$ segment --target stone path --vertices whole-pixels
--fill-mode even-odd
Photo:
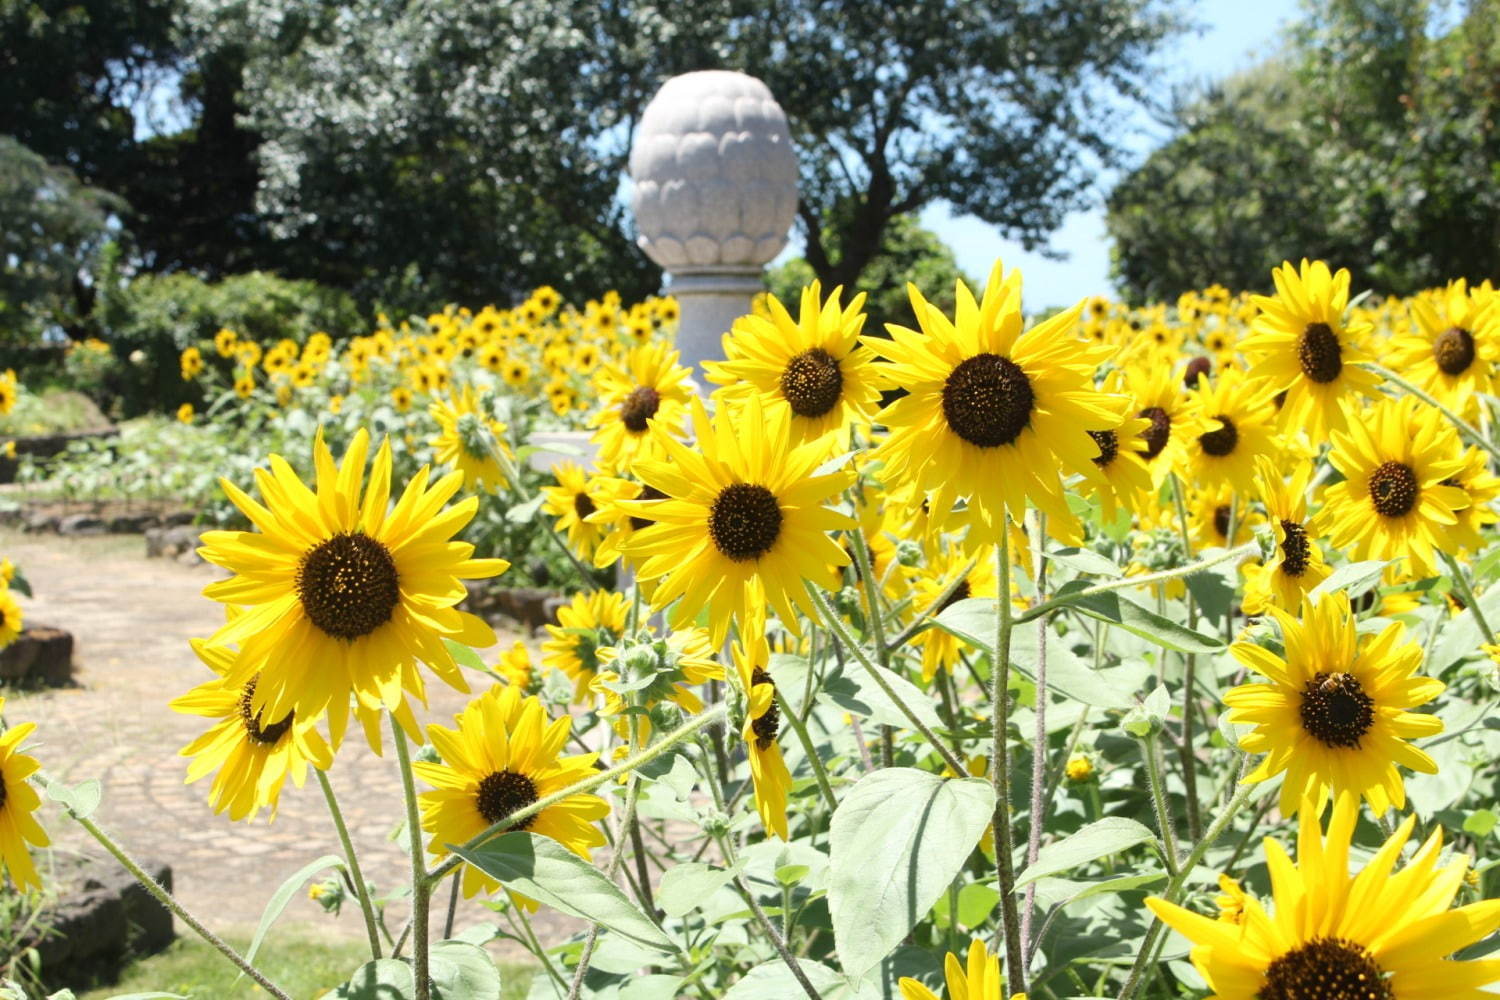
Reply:
[[[201,596],[202,587],[223,574],[218,569],[144,558],[141,536],[78,538],[0,532],[0,553],[22,567],[37,596],[21,602],[28,622],[62,627],[74,633],[76,688],[8,694],[7,721],[38,723],[31,742],[48,773],[71,783],[97,777],[105,793],[96,818],[134,854],[171,864],[178,896],[213,929],[254,928],[269,897],[287,876],[320,855],[341,853],[322,797],[312,776],[303,789],[285,786],[276,820],[234,823],[212,812],[206,796],[212,777],[185,786],[186,761],[177,752],[201,732],[200,719],[171,712],[166,702],[211,676],[189,648],[188,638],[209,635],[222,621],[220,605]],[[372,754],[353,723],[330,775],[368,879],[387,889],[409,880],[409,860],[389,838],[403,809],[399,778],[389,748],[383,759]],[[343,934],[364,939],[363,924],[353,900],[335,920],[299,892],[282,920],[330,924]],[[96,844],[49,803],[42,818],[60,849],[103,854]],[[430,710],[424,720],[448,723],[466,698],[429,676]],[[537,931],[545,943],[557,943],[573,929],[573,921],[543,912]],[[462,904],[457,928],[491,915],[475,902]],[[394,904],[386,918],[394,934],[405,920],[404,908]],[[433,905],[439,934],[448,894],[445,886]]]

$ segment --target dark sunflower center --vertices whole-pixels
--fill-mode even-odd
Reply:
[[[659,500],[668,498],[666,494],[654,487],[646,485],[635,499],[646,500]],[[633,530],[640,530],[654,523],[651,519],[638,516],[631,516],[629,520]]]
[[[1319,322],[1307,326],[1298,342],[1298,357],[1302,371],[1311,380],[1318,383],[1329,383],[1338,378],[1342,369],[1341,348],[1337,337],[1327,324]]]
[[[487,823],[494,824],[515,812],[538,802],[537,788],[529,776],[508,770],[502,770],[488,775],[479,783],[476,799],[477,807]],[[512,825],[507,830],[527,830],[535,820],[534,814]]]
[[[7,794],[3,773],[0,773],[0,810],[3,810],[6,802]]]
[[[1306,571],[1310,554],[1310,549],[1305,528],[1300,523],[1287,519],[1282,519],[1281,523],[1285,536],[1282,546],[1282,569],[1287,575],[1298,577]]]
[[[573,504],[574,510],[577,517],[580,521],[585,519],[596,511],[596,506],[588,495],[582,491],[574,495]]]
[[[1091,430],[1087,432],[1100,449],[1100,454],[1092,459],[1093,463],[1100,468],[1107,468],[1118,455],[1118,436],[1114,430],[1095,431]]]
[[[1205,453],[1214,457],[1224,457],[1230,455],[1235,449],[1238,443],[1238,433],[1234,421],[1226,415],[1221,414],[1214,418],[1221,424],[1218,428],[1200,435],[1199,442]]]
[[[950,606],[971,596],[971,585],[967,578],[960,582],[957,589],[934,610],[933,614],[937,615]]]
[[[949,426],[960,438],[983,449],[1012,443],[1029,423],[1036,399],[1030,381],[1022,369],[1010,359],[986,352],[967,359],[954,368],[946,380],[942,394],[943,412]]]
[[[397,569],[389,550],[379,541],[362,532],[335,534],[303,555],[297,574],[296,588],[305,612],[314,625],[326,634],[340,639],[353,640],[373,632],[389,620],[400,599]]]
[[[722,554],[733,561],[740,562],[759,558],[769,551],[779,536],[784,516],[774,494],[763,485],[737,483],[724,488],[714,500],[709,516],[708,529],[714,544]]]
[[[1213,520],[1215,531],[1220,537],[1228,539],[1230,527],[1231,508],[1229,504],[1216,506],[1213,516]]]
[[[1161,407],[1153,406],[1141,410],[1137,416],[1149,420],[1150,424],[1140,435],[1147,444],[1147,449],[1143,456],[1148,460],[1156,458],[1163,450],[1169,442],[1172,427],[1170,415]]]
[[[1209,375],[1211,371],[1211,362],[1207,357],[1199,356],[1193,358],[1188,362],[1184,375],[1184,385],[1188,388],[1193,388],[1198,384],[1200,379]]]
[[[1473,364],[1476,355],[1474,338],[1470,331],[1454,326],[1443,331],[1433,342],[1433,353],[1436,364],[1442,372],[1451,376],[1461,375]]]
[[[269,746],[278,743],[292,726],[294,719],[294,713],[290,712],[280,721],[268,726],[262,724],[261,714],[252,710],[253,697],[256,689],[256,680],[253,678],[244,688],[238,703],[238,708],[244,729],[251,740]]]
[[[1278,957],[1266,969],[1264,987],[1256,994],[1257,1000],[1394,1000],[1395,994],[1389,982],[1368,951],[1354,942],[1334,937],[1317,938]]]
[[[830,412],[840,400],[843,386],[843,375],[838,361],[822,348],[813,348],[794,357],[787,363],[780,380],[780,388],[795,414],[807,418],[819,418]]]
[[[762,751],[768,749],[775,741],[779,731],[779,709],[774,698],[765,713],[752,722],[752,730],[755,734],[757,748]],[[771,684],[774,690],[774,683],[767,672],[762,667],[756,667],[752,674],[752,686],[760,684]]]
[[[1346,672],[1331,673],[1318,672],[1303,689],[1300,715],[1304,730],[1330,748],[1358,749],[1363,736],[1367,733],[1374,721],[1373,699],[1364,692],[1357,678]]]
[[[637,386],[626,398],[620,407],[620,417],[626,428],[633,433],[644,433],[648,428],[648,420],[656,415],[661,401],[659,392],[651,386]]]
[[[1393,518],[1403,517],[1415,507],[1419,492],[1419,486],[1415,473],[1409,465],[1395,461],[1386,461],[1374,470],[1369,479],[1369,497],[1376,511],[1383,516]]]

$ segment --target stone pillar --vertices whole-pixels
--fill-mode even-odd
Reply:
[[[722,358],[721,339],[736,318],[749,312],[752,297],[762,289],[762,268],[785,247],[797,207],[797,164],[785,115],[764,83],[739,72],[711,70],[688,73],[668,80],[644,110],[632,149],[629,168],[634,185],[632,202],[642,250],[671,276],[668,291],[678,299],[681,309],[677,342],[683,360],[701,380],[700,362]]]

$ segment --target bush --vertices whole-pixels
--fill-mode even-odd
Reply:
[[[219,328],[227,327],[254,339],[273,342],[287,337],[301,343],[313,332],[326,329],[336,340],[355,330],[362,321],[350,296],[307,280],[291,281],[263,272],[251,272],[210,283],[190,274],[144,275],[127,282],[104,280],[95,315],[112,350],[113,361],[101,368],[99,386],[83,387],[105,408],[125,418],[150,411],[165,412],[198,398],[197,388],[180,376],[179,354],[188,346],[208,346]],[[204,350],[205,358],[213,358],[212,350]]]

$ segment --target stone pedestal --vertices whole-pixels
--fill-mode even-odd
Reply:
[[[700,365],[704,360],[722,360],[722,336],[729,332],[735,320],[751,311],[752,298],[763,289],[761,267],[711,272],[673,273],[668,291],[679,301],[680,319],[676,345],[681,353],[681,363],[692,370],[701,393],[705,390]]]

